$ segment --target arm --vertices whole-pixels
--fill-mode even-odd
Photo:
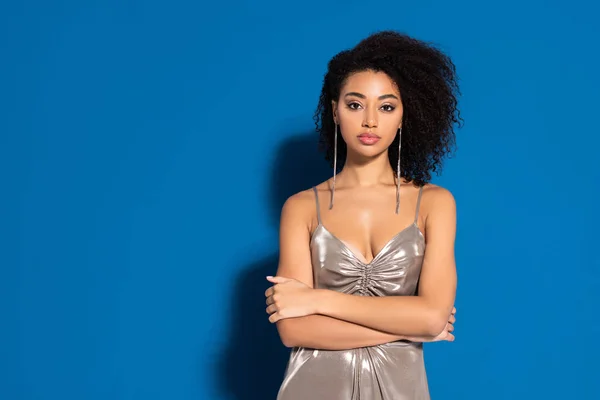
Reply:
[[[302,347],[325,350],[342,350],[379,345],[403,339],[418,342],[432,341],[433,337],[407,337],[385,333],[373,329],[321,315],[311,315],[303,317],[283,319],[276,323],[283,343],[288,347]]]
[[[445,327],[454,304],[457,281],[454,252],[456,221],[456,210],[454,198],[450,192],[442,188],[436,188],[435,196],[431,196],[432,203],[426,220],[427,246],[423,262],[417,296],[399,296],[375,297],[357,296],[325,290],[318,290],[314,293],[317,297],[317,313],[396,335],[434,336],[441,332]]]
[[[288,347],[294,347],[298,346],[311,348],[337,350],[376,345],[404,339],[424,342],[426,338],[414,338],[382,332],[375,329],[321,315],[309,315],[301,317],[280,319],[276,324],[282,343]],[[307,193],[300,193],[289,198],[285,203],[282,209],[280,226],[279,261],[277,276],[284,276],[298,281],[313,288],[313,277],[309,244],[310,240],[310,228],[307,222],[311,219],[310,207],[314,207],[314,203],[306,198],[301,197]]]

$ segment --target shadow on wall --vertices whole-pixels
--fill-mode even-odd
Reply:
[[[275,326],[269,323],[267,318],[264,291],[270,286],[265,277],[276,273],[278,262],[278,253],[273,253],[247,266],[238,277],[235,284],[230,333],[221,361],[219,375],[221,392],[236,400],[275,399],[282,380],[289,352],[281,343]],[[269,189],[269,212],[273,227],[278,230],[281,207],[287,198],[294,193],[307,189],[329,178],[329,167],[324,158],[323,154],[318,152],[318,136],[315,132],[292,137],[283,143],[277,152]]]

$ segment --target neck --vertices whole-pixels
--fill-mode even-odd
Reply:
[[[349,187],[372,187],[380,185],[395,185],[394,172],[390,164],[387,151],[375,157],[363,160],[348,155],[345,162],[343,169],[338,176],[343,185]]]

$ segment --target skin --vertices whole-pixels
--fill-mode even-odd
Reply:
[[[282,341],[286,346],[336,350],[378,345],[402,339],[424,342],[445,340],[452,341],[456,310],[454,306],[457,280],[454,251],[456,224],[456,208],[454,198],[448,190],[433,184],[424,186],[417,224],[427,243],[417,295],[372,297],[351,295],[324,289],[314,289],[309,244],[312,232],[318,225],[313,191],[309,190],[298,193],[287,199],[281,211],[279,267],[276,276],[267,278],[273,285],[265,291],[269,322],[276,323]],[[383,72],[364,71],[349,76],[337,101],[332,102],[335,120],[348,149],[344,169],[336,176],[335,206],[330,211],[327,206],[321,208],[322,221],[329,231],[346,243],[359,259],[369,263],[393,236],[413,222],[419,189],[402,179],[400,193],[400,214],[395,214],[395,179],[388,158],[388,149],[402,123],[403,108],[399,90],[393,81]],[[373,145],[362,144],[357,136],[365,132],[375,133],[381,139]],[[331,179],[318,185],[319,197],[328,204]]]

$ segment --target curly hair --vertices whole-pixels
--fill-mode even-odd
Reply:
[[[402,119],[401,176],[420,187],[430,181],[432,172],[441,173],[443,158],[454,150],[455,142],[454,124],[462,125],[462,120],[457,105],[457,98],[460,94],[454,65],[450,58],[432,45],[395,31],[386,30],[373,34],[359,42],[354,48],[340,52],[330,60],[324,79],[317,109],[314,115],[316,129],[319,134],[319,149],[325,153],[325,158],[333,167],[334,145],[334,126],[332,100],[338,101],[342,87],[349,76],[354,73],[369,70],[386,73],[398,87],[401,97],[404,111]],[[397,135],[388,151],[390,163],[394,172],[398,159],[398,142],[401,138]],[[346,142],[338,140],[338,165],[342,168],[347,152]]]

